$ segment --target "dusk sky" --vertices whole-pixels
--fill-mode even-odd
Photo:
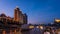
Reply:
[[[7,16],[14,17],[14,10],[16,7],[17,5],[19,7],[22,12],[27,14],[28,16],[28,23],[36,24],[45,23],[50,23],[54,21],[54,18],[60,18],[60,0],[0,0],[0,14],[3,13],[5,13]]]

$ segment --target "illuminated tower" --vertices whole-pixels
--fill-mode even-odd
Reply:
[[[20,18],[21,12],[19,8],[17,6],[14,11],[14,20],[20,22]]]
[[[22,12],[17,6],[14,11],[14,21],[20,22],[22,24],[27,24],[27,15],[22,13]]]

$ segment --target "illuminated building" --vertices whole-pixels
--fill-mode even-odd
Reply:
[[[27,24],[27,15],[22,13],[18,7],[17,6],[14,10],[14,18],[9,17],[11,16],[6,16],[4,13],[0,14],[0,21],[7,22],[12,22],[10,23],[15,22],[16,22],[20,24]]]
[[[27,24],[27,15],[25,14],[23,14],[23,23],[26,24]]]
[[[11,17],[7,16],[3,13],[0,15],[0,22],[4,22],[5,25],[7,25],[7,22],[11,22],[12,24],[13,19]]]
[[[14,34],[19,33],[20,34],[22,29],[20,28],[22,24],[27,24],[27,15],[22,13],[18,7],[17,6],[14,10],[14,14],[13,18],[9,16],[6,16],[4,13],[0,14],[0,26],[1,24],[0,29],[1,32],[0,33],[1,33],[5,34],[9,32],[11,34],[14,32]],[[2,29],[2,30],[1,31],[1,29]],[[16,29],[17,29],[17,30],[16,31]],[[17,31],[18,31],[18,32],[17,33]]]
[[[15,8],[14,13],[14,20],[16,21],[20,21],[21,17],[20,19],[21,16],[21,12],[19,8]]]
[[[60,19],[55,19],[55,22],[60,23]]]
[[[54,22],[56,24],[60,24],[60,19],[55,19]]]
[[[26,14],[22,14],[22,13],[18,7],[16,7],[14,11],[14,20],[21,23],[22,24],[27,24],[27,15]]]
[[[30,30],[31,29],[35,27],[32,25],[29,26]]]

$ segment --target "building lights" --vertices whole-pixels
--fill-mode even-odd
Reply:
[[[36,27],[39,28],[39,26]]]
[[[60,20],[59,19],[55,19],[56,22],[60,22]]]
[[[35,27],[31,25],[32,26],[29,26],[30,29]]]
[[[43,26],[40,26],[40,29],[43,29]]]
[[[14,17],[12,19],[10,16],[6,16],[3,12],[0,16],[0,21],[5,22],[15,22],[13,21],[18,22],[21,24],[27,24],[27,15],[22,13],[20,9],[19,9],[17,6],[15,10],[14,8]],[[16,11],[16,9],[17,9],[17,10]]]

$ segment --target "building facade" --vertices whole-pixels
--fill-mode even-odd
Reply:
[[[22,24],[27,24],[27,15],[22,13],[22,12],[17,6],[14,11],[14,20],[20,22]]]
[[[10,21],[15,22],[22,24],[27,24],[27,15],[22,13],[22,11],[20,11],[20,10],[17,6],[14,10],[14,18],[12,18],[8,16],[7,17],[4,13],[0,14],[0,22],[1,20],[5,22],[6,21],[7,22],[8,21],[12,22]]]

